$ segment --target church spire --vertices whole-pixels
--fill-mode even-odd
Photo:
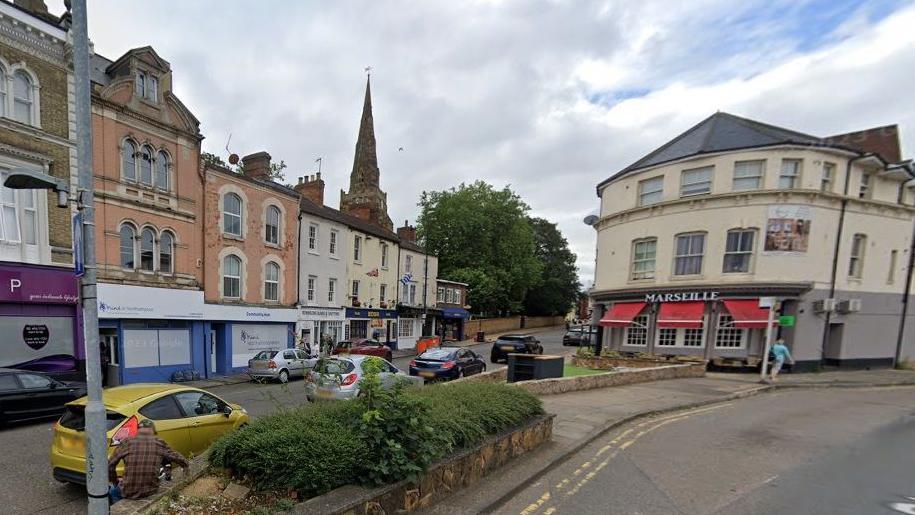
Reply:
[[[380,173],[377,162],[376,145],[373,122],[370,82],[370,75],[367,79],[363,109],[355,151],[353,166],[350,181],[350,192],[362,186],[371,186],[378,187]]]

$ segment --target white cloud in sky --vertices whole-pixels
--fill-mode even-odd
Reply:
[[[911,4],[780,0],[675,2],[537,1],[406,2],[156,1],[93,0],[90,4],[90,35],[97,52],[113,60],[132,47],[151,45],[172,65],[176,93],[202,122],[205,150],[221,154],[231,132],[233,152],[243,154],[265,150],[288,164],[287,181],[315,171],[314,160],[321,155],[329,205],[337,206],[339,190],[347,187],[362,102],[365,65],[373,66],[373,104],[382,180],[394,224],[415,220],[420,193],[482,179],[499,186],[509,184],[528,202],[534,214],[557,222],[578,256],[582,282],[588,285],[594,272],[594,234],[580,220],[598,208],[595,185],[718,109],[808,133],[826,135],[898,122],[905,152],[915,149],[915,95],[911,95],[915,55],[915,7]]]

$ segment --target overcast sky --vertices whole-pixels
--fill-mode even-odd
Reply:
[[[230,150],[241,155],[262,150],[287,163],[287,183],[315,170],[315,159],[322,156],[327,204],[337,208],[340,188],[347,188],[365,83],[364,67],[372,66],[374,117],[382,184],[395,225],[415,220],[420,193],[483,179],[498,186],[509,185],[529,203],[532,214],[557,222],[578,256],[581,280],[588,287],[593,276],[594,234],[581,220],[597,210],[596,184],[719,109],[820,136],[894,123],[900,124],[904,156],[911,157],[915,144],[915,5],[910,1],[783,0],[569,1],[278,1],[90,0],[90,36],[98,53],[114,60],[130,48],[151,45],[172,65],[175,92],[201,121],[204,150],[225,156],[227,137],[232,134]],[[61,12],[63,0],[50,0],[51,11]]]

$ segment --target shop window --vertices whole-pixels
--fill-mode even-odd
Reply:
[[[267,243],[275,245],[280,245],[280,226],[281,214],[279,209],[275,206],[268,206],[266,214],[265,233],[265,238]]]
[[[174,246],[174,239],[170,232],[165,231],[161,234],[159,244],[159,270],[163,273],[172,273]]]
[[[745,273],[750,271],[751,262],[756,231],[754,230],[737,229],[728,231],[724,258],[723,269],[723,273]]]
[[[648,315],[639,315],[634,318],[632,323],[624,329],[624,344],[628,346],[647,346],[648,338]]]
[[[708,194],[711,192],[712,180],[712,175],[715,167],[707,167],[685,170],[681,174],[681,197],[685,197],[699,195]]]
[[[639,189],[639,206],[643,206],[657,203],[663,200],[663,183],[664,177],[662,176],[640,181],[638,185]]]
[[[657,238],[649,238],[651,239],[638,240],[633,243],[633,250],[631,270],[631,276],[632,280],[638,280],[653,279],[655,276],[655,265],[657,242]]]
[[[242,200],[237,194],[229,193],[223,197],[223,233],[230,235],[240,237],[242,236]]]
[[[279,285],[280,267],[275,263],[269,262],[265,265],[264,284],[264,296],[266,301],[277,302],[279,301]]]
[[[801,165],[801,159],[783,159],[778,184],[779,189],[791,189],[799,187],[800,183],[799,184]]]
[[[718,315],[718,324],[715,342],[715,348],[732,349],[744,348],[746,343],[747,333],[747,329],[738,328],[734,326],[734,322],[733,317],[729,314],[723,313]]]
[[[412,338],[414,335],[414,331],[415,319],[402,319],[400,321],[398,331],[399,329],[398,336],[401,338]]]
[[[233,255],[229,255],[224,258],[223,263],[223,297],[237,299],[241,297],[241,274],[242,264],[241,259]]]
[[[676,346],[677,334],[677,329],[673,328],[658,328],[658,339],[657,346],[662,347],[671,347]]]
[[[120,245],[121,267],[131,269],[135,268],[135,248],[136,234],[134,229],[131,225],[123,224],[120,229]]]
[[[735,162],[733,181],[733,191],[739,191],[756,190],[762,186],[765,164],[765,160],[755,160],[751,161],[739,161]]]
[[[368,334],[368,320],[354,320],[350,322],[350,333],[348,339],[367,338]]]
[[[155,232],[150,228],[145,228],[141,231],[140,242],[140,269],[146,271],[154,271],[155,247]]]
[[[676,250],[674,275],[697,275],[702,273],[702,262],[704,253],[705,233],[690,233],[676,236]]]
[[[700,348],[704,346],[704,338],[705,332],[704,327],[700,328],[658,328],[657,346],[662,347],[675,347]]]

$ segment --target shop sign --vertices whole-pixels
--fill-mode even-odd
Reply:
[[[326,308],[300,308],[299,312],[298,321],[337,320],[344,321],[344,312],[342,309]]]
[[[783,315],[778,318],[778,322],[781,327],[795,327],[796,317],[792,315]]]
[[[61,363],[72,363],[74,359],[74,329],[75,319],[71,317],[49,317],[11,316],[1,316],[0,321],[0,334],[8,336],[0,354],[0,367],[14,367],[26,365],[35,370],[49,371],[60,370]]]
[[[196,290],[183,290],[111,284],[98,284],[98,303],[99,319],[204,319],[204,292]]]
[[[397,312],[394,310],[370,309],[366,309],[346,308],[346,318],[363,319],[397,319]]]
[[[264,308],[245,306],[238,306],[215,304],[205,304],[203,308],[203,314],[207,320],[266,322],[276,322],[293,323],[299,321],[299,311],[291,308]]]
[[[23,267],[3,266],[0,270],[0,302],[14,302],[48,304],[75,304],[78,300],[78,286],[71,270],[40,269]]]
[[[768,207],[768,214],[763,251],[768,254],[799,254],[806,253],[808,249],[812,218],[812,209],[805,205],[773,205]]]
[[[718,300],[719,296],[719,292],[715,291],[705,291],[703,292],[682,292],[660,293],[649,293],[645,295],[645,301],[650,303],[659,302],[679,302],[702,301],[711,301]]]
[[[249,360],[262,350],[279,350],[288,348],[288,327],[284,325],[268,324],[232,324],[232,367],[237,368],[247,366]]]
[[[50,332],[47,325],[43,324],[28,324],[23,326],[22,336],[26,345],[34,350],[39,350],[46,346],[50,338]]]

